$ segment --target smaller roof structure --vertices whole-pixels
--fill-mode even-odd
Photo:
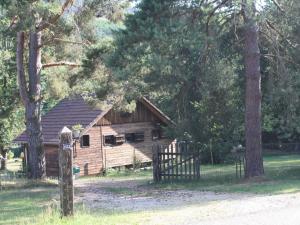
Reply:
[[[44,141],[45,144],[59,144],[59,133],[64,126],[70,128],[76,124],[80,124],[84,129],[83,134],[108,112],[111,108],[107,110],[96,109],[91,106],[81,97],[70,97],[62,100],[46,114],[47,115],[42,116],[42,129]],[[148,100],[144,97],[139,100],[143,104],[153,113],[164,122],[167,124],[173,123],[170,119]],[[19,143],[28,143],[28,137],[25,130],[24,132],[14,139],[14,142]]]

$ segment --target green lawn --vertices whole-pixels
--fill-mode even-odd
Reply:
[[[164,183],[156,185],[157,187],[169,189],[179,188],[201,190],[205,191],[226,192],[245,192],[261,194],[274,194],[291,193],[300,191],[300,155],[284,155],[278,156],[265,156],[264,159],[265,176],[259,180],[253,181],[247,181],[243,179],[236,179],[235,166],[229,165],[222,165],[214,166],[206,165],[201,167],[202,177],[199,181],[184,182],[176,181],[172,183]]]
[[[22,178],[21,181],[17,180],[0,191],[0,224],[59,224],[81,224],[85,225],[92,224],[140,224],[147,221],[154,216],[155,212],[140,212],[134,213],[110,211],[92,211],[79,204],[75,204],[75,217],[61,220],[58,211],[59,204],[58,199],[58,188],[55,181],[35,182],[29,182]],[[212,166],[202,166],[202,173],[203,177],[198,182],[174,182],[171,184],[164,183],[158,184],[150,184],[151,178],[151,170],[135,172],[110,172],[107,176],[112,179],[128,179],[135,178],[141,181],[141,185],[146,185],[150,188],[176,189],[180,188],[196,190],[214,191],[221,192],[241,192],[265,194],[270,194],[291,193],[300,191],[300,155],[291,155],[287,156],[266,156],[264,160],[266,176],[259,181],[251,181],[237,180],[235,176],[235,169],[232,165]],[[131,195],[133,192],[129,189],[124,189],[117,187],[113,187],[106,189],[115,194],[120,194]],[[9,169],[17,169],[15,163],[9,162]],[[94,177],[92,178],[82,178],[85,179],[104,179],[100,177]]]

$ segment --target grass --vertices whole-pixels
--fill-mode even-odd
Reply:
[[[25,178],[23,174],[18,172],[21,170],[22,163],[22,159],[13,159],[7,161],[7,166],[8,170],[4,171],[0,171],[0,190],[7,189],[27,188],[42,187],[57,186],[57,180],[56,180],[47,179],[43,181],[39,181],[29,180]]]
[[[146,170],[142,169],[138,170],[127,170],[129,169],[124,170],[120,170],[120,171],[113,169],[112,169],[107,172],[106,177],[111,178],[129,178],[146,179],[151,179],[152,177],[152,169],[148,169]]]
[[[163,212],[155,212],[151,211],[141,212],[131,212],[100,210],[90,210],[79,204],[75,205],[75,217],[61,219],[58,211],[59,205],[58,187],[56,183],[52,181],[42,182],[30,182],[25,179],[16,179],[14,185],[9,185],[0,191],[0,219],[0,225],[13,224],[39,224],[52,225],[56,224],[75,225],[103,224],[107,225],[120,224],[138,224],[147,223],[152,218]],[[129,171],[111,171],[107,174],[107,178],[96,177],[83,179],[111,179],[115,180],[132,179],[137,179],[142,184],[150,188],[175,189],[184,189],[223,192],[237,192],[267,194],[271,194],[292,193],[300,191],[300,155],[290,155],[286,156],[267,156],[264,158],[265,172],[265,177],[260,180],[251,182],[243,180],[237,180],[235,177],[235,168],[230,165],[206,166],[202,166],[202,176],[201,180],[192,182],[179,182],[155,184],[149,184],[151,177],[151,170],[131,172]],[[114,186],[105,189],[115,194],[130,195],[135,194],[133,189]],[[11,161],[8,163],[9,170],[18,171],[17,162]],[[146,184],[145,179],[148,183]]]
[[[5,190],[0,192],[1,206],[0,215],[1,221],[0,219],[0,224],[21,224],[30,223],[35,216],[43,212],[43,209],[52,197],[55,191],[54,189],[33,187],[35,188],[19,189]]]
[[[155,185],[157,188],[174,189],[187,189],[208,191],[221,192],[243,192],[259,194],[278,194],[300,192],[300,155],[283,155],[281,156],[265,156],[264,159],[265,176],[261,179],[257,180],[250,180],[236,179],[235,171],[235,167],[231,165],[209,166],[202,166],[202,178],[198,181],[184,182],[176,181],[172,183],[163,183]]]
[[[61,219],[59,212],[59,203],[56,199],[59,197],[57,195],[58,189],[42,188],[34,187],[36,188],[21,190],[7,190],[0,193],[1,204],[0,217],[0,225],[6,225],[10,224],[15,225],[29,225],[35,224],[39,225],[41,224],[45,225],[68,224],[89,225],[96,224],[103,225],[126,224],[138,224],[142,221],[143,213],[135,213],[106,211],[91,211],[79,204],[75,205],[75,217]]]
[[[136,213],[119,213],[115,212],[111,213],[97,212],[98,211],[93,212],[86,209],[80,209],[80,208],[75,211],[75,216],[71,218],[66,218],[60,219],[59,213],[50,211],[50,213],[46,213],[42,216],[36,219],[35,224],[52,225],[56,224],[71,225],[109,225],[126,224],[135,225],[142,224],[148,221],[149,216],[148,215],[152,213],[140,213],[142,212]]]

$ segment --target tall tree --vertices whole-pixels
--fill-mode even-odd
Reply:
[[[244,22],[244,53],[246,85],[245,122],[245,126],[246,156],[245,154],[246,162],[245,176],[248,178],[251,177],[260,176],[264,174],[261,137],[261,101],[262,97],[261,90],[261,80],[260,61],[259,36],[259,28],[256,21],[256,16],[257,12],[256,10],[255,1],[242,0],[242,11]]]
[[[23,30],[25,26],[23,25],[17,35],[17,70],[20,95],[25,108],[26,124],[26,129],[29,140],[28,139],[29,159],[29,169],[30,167],[29,177],[36,179],[45,177],[46,173],[45,160],[45,153],[43,147],[43,139],[41,123],[41,103],[42,99],[41,74],[42,67],[47,67],[59,65],[73,65],[73,63],[63,62],[46,64],[42,65],[42,54],[41,50],[44,45],[42,42],[42,35],[45,30],[51,28],[56,25],[63,14],[73,3],[73,0],[66,0],[62,5],[60,10],[55,13],[51,13],[51,11],[35,2],[24,2],[24,7],[26,3],[31,14],[30,17],[31,21],[29,21],[30,25],[29,31]],[[28,40],[29,47],[28,51],[29,53],[27,66],[25,66],[24,59],[25,43]],[[24,15],[24,14],[15,15],[16,20],[22,20]],[[19,21],[15,21],[15,26],[18,26]],[[29,68],[26,74],[25,68]],[[36,3],[38,7],[34,7]],[[28,73],[28,78],[25,77]],[[38,10],[40,6],[42,9]],[[47,5],[49,8],[51,5]]]
[[[93,29],[86,29],[85,23],[88,24],[90,19],[97,16],[99,8],[106,12],[111,10],[110,6],[114,1],[107,1],[111,4],[104,4],[106,1],[102,0],[95,0],[77,1],[76,7],[72,7],[74,0],[66,0],[62,3],[60,0],[52,1],[13,1],[10,9],[16,9],[15,15],[13,15],[12,28],[19,31],[17,37],[17,65],[19,89],[21,98],[26,110],[26,129],[29,139],[28,145],[30,154],[29,159],[30,171],[29,175],[33,178],[41,178],[45,176],[45,156],[43,146],[43,142],[41,122],[42,102],[43,97],[42,92],[46,90],[42,85],[42,76],[46,76],[43,69],[61,66],[67,66],[73,68],[81,65],[75,62],[66,61],[65,58],[71,58],[75,61],[80,59],[78,56],[82,53],[82,49],[88,46],[94,42],[93,36],[87,33]],[[54,78],[48,78],[55,84],[63,83],[66,86],[58,85],[63,89],[68,89],[67,77],[72,76],[69,71],[63,70],[64,74],[59,74],[63,71],[58,72],[58,81],[53,82]],[[20,5],[28,10],[17,10]],[[28,59],[24,55],[25,50],[29,52]],[[52,62],[53,58],[64,61]],[[47,91],[51,94],[57,94],[50,90]],[[67,37],[71,37],[76,40],[68,40]],[[73,44],[72,48],[66,47]],[[42,60],[47,62],[42,64]],[[51,81],[47,84],[51,85]],[[42,48],[44,51],[42,55]]]

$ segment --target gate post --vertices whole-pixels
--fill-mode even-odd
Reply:
[[[159,158],[159,145],[155,146],[153,146],[152,149],[152,153],[153,153],[152,157],[153,165],[153,179],[155,183],[159,182],[160,180],[160,174],[159,163],[160,165]]]
[[[200,154],[199,150],[196,154],[195,166],[196,174],[196,179],[199,179],[200,177]]]
[[[73,200],[74,196],[73,177],[73,167],[72,169],[73,161],[73,153],[72,146],[73,142],[72,137],[72,131],[70,130],[66,127],[65,127],[61,130],[60,134],[59,157],[59,177],[60,195],[61,215],[64,216],[72,216],[73,214]]]

